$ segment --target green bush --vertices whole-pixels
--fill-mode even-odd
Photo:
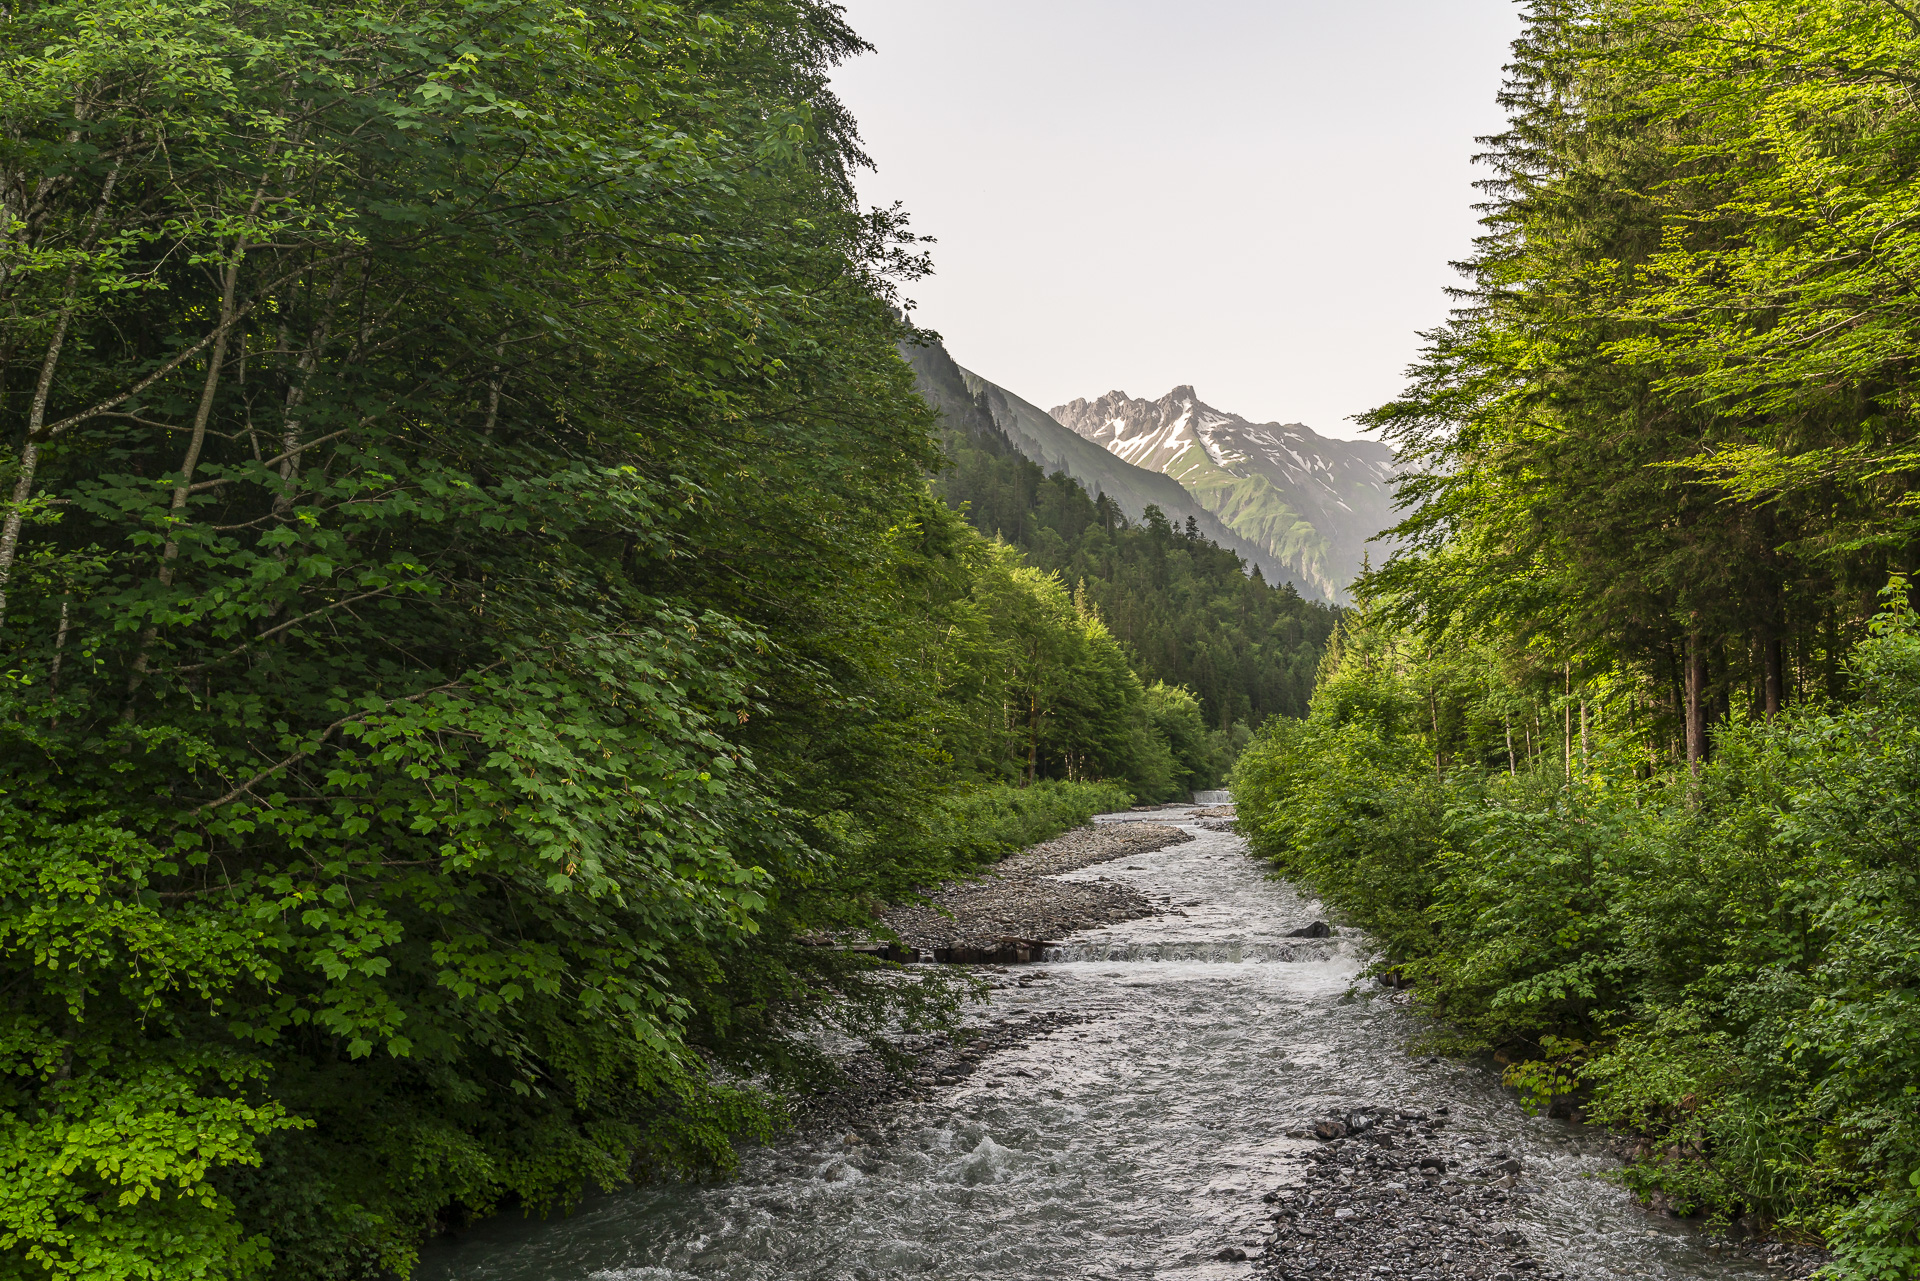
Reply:
[[[1088,822],[1095,814],[1123,810],[1135,802],[1132,794],[1116,783],[1043,780],[1028,787],[998,786],[977,788],[950,797],[941,808],[938,826],[942,843],[954,851],[955,865],[980,867]]]
[[[1578,1089],[1594,1118],[1646,1135],[1645,1156],[1624,1176],[1634,1189],[1720,1221],[1749,1211],[1829,1242],[1846,1277],[1912,1277],[1920,1262],[1920,1054],[1920,618],[1905,608],[1883,615],[1852,661],[1860,701],[1846,707],[1801,706],[1766,722],[1736,720],[1717,735],[1714,757],[1691,786],[1684,774],[1637,779],[1626,763],[1597,754],[1590,771],[1571,784],[1553,759],[1511,775],[1479,766],[1437,772],[1431,741],[1405,712],[1418,669],[1360,671],[1352,661],[1331,664],[1308,722],[1270,724],[1242,758],[1232,776],[1242,824],[1255,849],[1383,942],[1381,967],[1412,981],[1417,1004],[1438,1019],[1435,1038],[1458,1049],[1501,1048],[1533,1104]]]

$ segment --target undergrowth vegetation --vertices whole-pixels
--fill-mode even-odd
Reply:
[[[1429,1041],[1456,1052],[1493,1048],[1511,1060],[1506,1076],[1542,1106],[1558,1095],[1576,1095],[1593,1120],[1647,1135],[1648,1155],[1625,1174],[1635,1190],[1720,1221],[1750,1213],[1831,1242],[1849,1276],[1909,1276],[1920,1259],[1920,1000],[1920,623],[1899,583],[1848,664],[1852,701],[1807,701],[1772,719],[1737,719],[1716,731],[1714,756],[1698,774],[1646,771],[1644,745],[1625,701],[1590,700],[1586,738],[1510,766],[1502,751],[1438,768],[1428,700],[1439,697],[1499,724],[1501,688],[1428,666],[1425,649],[1366,609],[1347,623],[1306,722],[1271,721],[1233,771],[1241,829],[1281,873],[1310,885],[1382,944],[1379,964],[1435,1020]]]
[[[1907,584],[1920,566],[1917,303],[1920,26],[1908,6],[1875,0],[1532,0],[1501,97],[1509,124],[1486,142],[1482,229],[1450,317],[1431,333],[1402,397],[1366,416],[1398,449],[1402,519],[1390,557],[1361,582],[1304,724],[1272,723],[1237,766],[1233,784],[1255,846],[1378,935],[1390,971],[1458,1048],[1494,1047],[1536,1099],[1578,1094],[1593,1116],[1646,1136],[1628,1180],[1646,1194],[1719,1219],[1746,1214],[1830,1243],[1847,1278],[1920,1276],[1920,639]]]
[[[1116,783],[1042,780],[1028,787],[993,786],[961,791],[946,799],[941,806],[942,843],[955,852],[955,866],[963,870],[986,865],[1090,821],[1094,815],[1126,809],[1136,799],[1127,789]]]
[[[1130,798],[1173,796],[1224,767],[1191,693],[1143,681],[1092,605],[937,499],[938,428],[897,348],[929,337],[903,321],[898,288],[928,267],[900,212],[860,208],[848,177],[865,159],[828,75],[866,45],[821,0],[436,0],[410,7],[275,0],[217,6],[111,1],[9,6],[0,22],[0,702],[0,1278],[368,1278],[406,1275],[425,1233],[507,1208],[543,1212],[631,1178],[726,1170],[736,1143],[777,1129],[794,1094],[829,1078],[819,1024],[866,1038],[951,1020],[960,991],[818,943],[871,925],[878,908]]]

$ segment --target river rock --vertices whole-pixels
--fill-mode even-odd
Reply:
[[[1272,1235],[1257,1262],[1257,1275],[1267,1281],[1364,1281],[1386,1277],[1526,1281],[1565,1281],[1554,1262],[1529,1255],[1527,1238],[1510,1216],[1526,1197],[1480,1180],[1497,1172],[1512,1181],[1522,1158],[1502,1150],[1487,1155],[1465,1180],[1444,1173],[1463,1168],[1460,1155],[1419,1109],[1365,1104],[1317,1120],[1297,1133],[1342,1136],[1352,1121],[1370,1117],[1373,1129],[1363,1136],[1331,1138],[1302,1154],[1304,1182],[1264,1193]],[[1722,1256],[1743,1255],[1789,1277],[1808,1278],[1831,1258],[1812,1247],[1716,1238],[1708,1243]],[[1365,1140],[1377,1136],[1393,1140],[1392,1149]],[[1430,1111],[1436,1119],[1448,1110],[1437,1106]]]
[[[896,1038],[888,1047],[860,1052],[836,1062],[837,1074],[815,1091],[797,1101],[794,1117],[804,1132],[838,1131],[866,1126],[892,1102],[927,1096],[934,1087],[959,1084],[981,1062],[1000,1052],[1089,1020],[1091,1015],[1055,1010],[1005,1018],[954,1035],[938,1034]]]
[[[951,963],[1021,963],[1040,960],[1045,944],[1081,930],[1106,926],[1157,914],[1161,909],[1132,886],[1108,881],[1072,882],[1055,879],[1058,874],[1191,841],[1193,835],[1168,825],[1142,822],[1079,828],[1003,861],[982,878],[944,884],[920,902],[894,906],[882,914],[881,923],[896,936],[898,959],[920,959]]]

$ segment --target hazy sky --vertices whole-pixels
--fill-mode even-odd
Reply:
[[[1422,330],[1444,318],[1447,288],[1473,234],[1474,137],[1502,124],[1493,100],[1518,17],[1513,0],[844,0],[850,21],[879,50],[842,68],[835,85],[857,117],[878,171],[861,182],[868,203],[904,201],[921,233],[935,236],[936,276],[913,287],[919,322],[941,332],[957,361],[1044,407],[1113,389],[1151,398],[1190,382],[1210,404],[1257,420],[1302,421],[1327,435],[1361,435],[1346,418],[1396,395]]]

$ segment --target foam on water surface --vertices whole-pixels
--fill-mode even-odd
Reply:
[[[1599,1174],[1613,1165],[1597,1135],[1525,1113],[1483,1068],[1411,1059],[1401,1049],[1416,1027],[1382,992],[1357,988],[1363,939],[1287,937],[1322,916],[1320,905],[1265,877],[1237,836],[1190,827],[1192,842],[1071,872],[1066,879],[1123,881],[1163,901],[1169,913],[1075,936],[1015,976],[1047,978],[995,992],[993,1015],[1070,1011],[1088,1020],[994,1055],[961,1084],[886,1110],[851,1145],[841,1136],[798,1138],[745,1153],[738,1177],[722,1183],[657,1185],[597,1199],[563,1220],[493,1220],[425,1251],[421,1281],[1031,1281],[1032,1277],[1217,1281],[1252,1277],[1255,1265],[1214,1261],[1230,1245],[1257,1258],[1266,1240],[1263,1191],[1299,1182],[1308,1141],[1286,1137],[1318,1117],[1361,1104],[1450,1109],[1456,1139],[1523,1158],[1532,1194],[1514,1214],[1542,1260],[1573,1277],[1747,1278],[1768,1275],[1756,1266],[1714,1258],[1687,1227],[1648,1216]]]

